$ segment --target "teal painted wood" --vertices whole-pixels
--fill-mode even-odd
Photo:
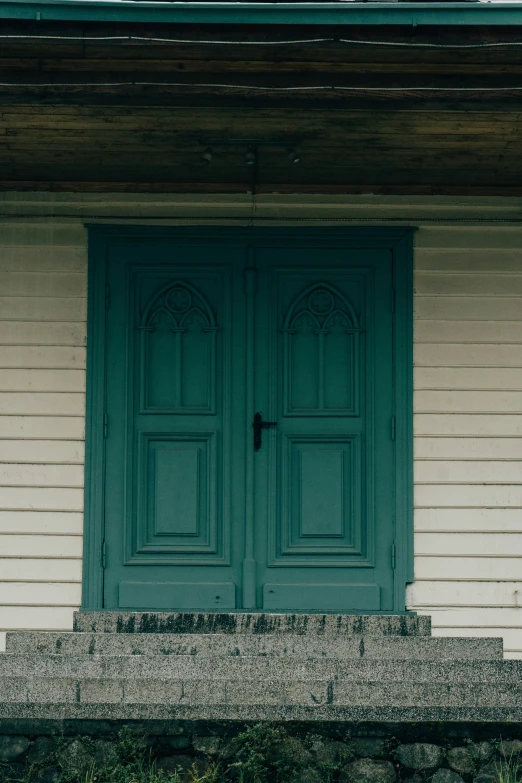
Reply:
[[[212,249],[194,243],[184,246],[176,242],[144,242],[108,249],[107,278],[111,296],[107,333],[107,398],[108,436],[106,440],[106,547],[105,604],[112,608],[164,608],[184,594],[183,608],[235,609],[235,588],[241,585],[241,537],[243,492],[232,489],[233,482],[244,483],[244,437],[231,416],[244,416],[242,403],[232,399],[233,389],[242,390],[243,349],[238,339],[233,347],[232,338],[243,331],[243,308],[238,306],[243,297],[243,249],[238,245]]]
[[[414,303],[413,276],[414,233],[410,231],[405,233],[393,247],[393,272],[395,305],[394,322],[394,353],[395,361],[394,374],[395,396],[395,455],[396,461],[395,482],[396,486],[395,497],[396,557],[395,604],[398,606],[405,601],[403,585],[414,582],[414,537],[413,514],[414,503],[413,450],[414,368],[413,345],[413,307]]]
[[[255,479],[255,470],[254,451],[252,447],[252,432],[248,426],[244,426],[245,441],[244,445],[245,465],[245,492],[244,533],[245,539],[242,578],[242,609],[252,609],[256,607],[256,575],[257,567],[254,548],[255,507],[254,503]],[[256,362],[255,347],[255,325],[257,277],[258,273],[255,267],[255,259],[252,248],[248,247],[246,251],[246,267],[244,272],[245,312],[245,373],[244,380],[239,378],[239,395],[244,384],[245,392],[245,422],[254,421],[256,396],[255,391],[255,366]]]
[[[104,424],[106,379],[105,368],[106,267],[105,256],[106,243],[101,235],[91,231],[89,236],[88,277],[87,363],[85,469],[83,553],[82,592],[82,608],[94,610],[104,606],[102,557],[105,523],[104,516],[105,500],[104,496],[105,456]]]
[[[277,611],[404,611],[404,591],[411,549],[410,460],[411,368],[403,363],[411,354],[411,232],[324,230],[123,230],[91,229],[90,310],[100,322],[89,326],[89,434],[87,457],[92,478],[104,471],[98,426],[107,412],[105,486],[86,487],[88,505],[84,607],[137,609],[209,609],[260,608]],[[254,408],[279,425],[263,432],[263,447],[254,455],[250,415]],[[105,342],[100,303],[106,273],[111,295]],[[96,548],[106,539],[105,597],[99,598],[103,574]],[[397,570],[391,569],[393,541],[397,541]],[[398,438],[392,442],[390,425],[395,412]],[[391,289],[397,291],[395,313],[391,310]],[[106,409],[100,412],[103,387],[106,391]],[[107,527],[101,533],[103,511]]]
[[[477,4],[472,5],[462,2],[400,2],[390,7],[377,3],[354,2],[347,5],[331,2],[290,3],[248,2],[177,2],[166,8],[163,2],[141,2],[121,0],[93,5],[92,0],[61,0],[52,2],[19,0],[8,0],[0,3],[0,18],[60,20],[67,21],[79,21],[155,23],[259,24],[318,25],[450,25],[454,26],[477,25],[522,25],[522,9],[513,3]]]
[[[256,260],[259,276],[256,380],[258,407],[265,418],[279,422],[265,437],[265,447],[257,454],[256,489],[256,556],[259,579],[258,606],[276,611],[329,611],[393,610],[394,576],[390,556],[394,540],[394,446],[389,425],[394,414],[393,372],[392,253],[387,248],[313,247],[297,239],[292,247],[257,247]]]

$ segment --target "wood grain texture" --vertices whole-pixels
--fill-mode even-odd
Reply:
[[[83,526],[83,516],[81,512],[32,511],[0,511],[0,532],[8,534],[63,535],[81,535]],[[58,570],[56,576],[61,575]]]
[[[517,414],[522,412],[522,391],[505,391],[499,390],[489,391],[418,390],[415,402],[415,410],[420,413],[476,413],[487,414],[492,413]],[[0,392],[0,411],[2,403],[2,396]]]
[[[450,581],[455,582],[465,581],[482,582],[511,582],[520,580],[521,557],[503,558],[493,557],[486,557],[479,559],[473,556],[453,557],[449,559],[442,556],[432,557],[418,555],[415,566],[415,578],[416,582]],[[451,577],[458,568],[458,575]]]
[[[414,469],[415,482],[422,483],[488,484],[501,484],[505,483],[522,484],[522,461],[511,460],[481,461],[475,458],[470,461],[440,460],[433,461],[427,460],[419,460],[415,462]]]
[[[73,583],[60,583],[50,582],[42,583],[20,582],[0,582],[0,603],[3,607],[14,606],[29,606],[62,607],[69,606],[76,608],[81,600],[81,584]]]
[[[417,344],[415,348],[416,366],[440,366],[445,367],[449,366],[470,367],[522,367],[522,344],[505,344],[501,343],[493,344],[486,343],[462,344],[457,342],[449,344]]]
[[[417,483],[415,487],[415,507],[466,508],[476,507],[481,508],[500,508],[509,507],[522,509],[522,485],[504,484],[489,485],[453,484],[421,484]]]
[[[32,487],[0,486],[0,507],[9,510],[30,510],[37,508],[47,511],[83,511],[83,489],[60,487]]]
[[[215,187],[241,194],[252,187],[252,173],[244,163],[245,146],[235,149],[226,140],[255,138],[283,142],[283,148],[267,147],[260,149],[257,188],[266,192],[363,192],[424,193],[460,191],[520,195],[522,123],[520,117],[522,64],[519,47],[496,47],[458,50],[414,47],[432,36],[429,30],[364,29],[344,28],[331,28],[321,28],[321,35],[333,40],[304,44],[283,44],[288,28],[220,29],[225,45],[215,42],[215,31],[209,26],[188,26],[182,31],[193,43],[165,40],[180,37],[179,28],[163,25],[155,31],[164,41],[115,39],[127,25],[98,25],[95,34],[112,40],[89,41],[89,25],[42,21],[38,32],[55,37],[47,40],[22,36],[25,29],[35,33],[31,23],[19,21],[13,27],[19,37],[2,41],[0,81],[3,109],[0,119],[0,163],[6,163],[4,186],[22,191],[45,189],[92,191],[208,192]],[[302,163],[292,167],[286,159],[285,142],[298,142]],[[215,151],[211,167],[202,165],[201,154],[210,141]],[[500,32],[479,28],[482,41],[496,40]],[[461,33],[470,44],[478,42],[476,29]],[[316,38],[317,30],[305,27],[299,31],[304,38]],[[436,43],[453,39],[440,27]],[[375,39],[389,41],[390,45],[375,45]],[[60,40],[60,36],[76,36],[76,40]]]
[[[521,337],[519,330],[519,321],[483,321],[479,320],[459,321],[446,321],[442,320],[423,320],[417,322],[415,330],[415,338],[418,343],[473,343],[485,344],[490,343],[494,344],[503,343],[521,343]]]
[[[415,542],[415,550],[417,555],[432,557],[455,557],[466,556],[489,559],[497,556],[503,558],[516,557],[522,557],[522,537],[515,533],[492,532],[491,533],[479,532],[474,533],[468,532],[454,532],[450,533],[436,532],[417,532]],[[458,576],[457,563],[450,567]]]
[[[85,374],[83,370],[55,370],[37,369],[33,370],[19,369],[3,370],[0,376],[0,392],[30,392],[85,393]],[[42,324],[37,324],[39,334],[46,331],[41,329]],[[69,335],[73,331],[68,323],[67,327]],[[0,324],[0,335],[1,333],[1,322]]]
[[[20,416],[8,415],[0,417],[0,438],[29,440],[33,439],[40,440],[44,439],[55,440],[69,440],[74,441],[83,440],[85,436],[85,416],[79,417],[28,416]]]
[[[493,368],[479,367],[475,368],[449,367],[417,367],[414,374],[415,378],[415,386],[418,391],[427,389],[432,390],[444,389],[458,391],[468,390],[473,391],[486,390],[495,391],[517,391],[522,389],[522,368]],[[505,337],[511,340],[518,338],[519,322],[508,322],[513,325]],[[491,324],[493,332],[496,324],[491,321],[483,325],[486,331]],[[418,336],[418,327],[415,332]]]
[[[73,619],[74,607],[16,606],[0,606],[0,627],[5,630],[55,630],[72,629]]]
[[[522,599],[522,581],[502,582],[469,582],[462,580],[458,582],[451,581],[434,583],[421,581],[414,584],[411,589],[411,598],[414,603],[424,607],[439,607],[441,603],[455,607],[499,608],[505,611],[506,607],[520,610]]]
[[[46,272],[42,273],[28,272],[1,271],[0,276],[0,283],[3,293],[7,296],[16,296],[21,295],[26,296],[78,297],[82,298],[85,296],[86,282],[85,275],[76,273],[60,273]]]
[[[421,436],[427,435],[432,436],[459,436],[472,437],[476,436],[493,437],[520,437],[522,433],[522,416],[513,414],[490,414],[486,415],[480,414],[448,413],[433,413],[429,414],[415,414],[414,423],[415,434]]]
[[[86,322],[86,309],[87,303],[86,298],[66,298],[48,297],[44,298],[23,296],[15,297],[0,296],[0,315],[4,320],[15,321],[35,322],[49,321],[54,323],[58,321],[73,322]]]
[[[0,415],[19,415],[64,416],[68,417],[85,415],[85,397],[84,393],[40,392],[0,392]]]
[[[0,321],[0,341],[5,345],[68,345],[81,346],[85,345],[86,337],[85,323],[57,322],[39,322],[21,323],[17,321]]]
[[[85,368],[85,351],[84,347],[44,346],[5,346],[0,346],[0,368],[12,369],[17,368],[31,369],[41,368],[58,369],[62,368],[66,369]]]
[[[2,463],[28,464],[61,465],[83,465],[84,459],[84,443],[80,440],[21,440],[11,440],[3,439],[0,459]]]
[[[443,508],[434,506],[426,508],[418,508],[415,512],[415,532],[488,533],[513,533],[518,535],[522,533],[522,516],[517,508]]]
[[[18,558],[0,558],[0,566],[2,570],[2,579],[7,582],[15,582],[20,581],[27,582],[32,581],[40,583],[54,582],[81,583],[81,559],[77,558],[33,558],[26,556]]]
[[[83,465],[43,464],[21,464],[11,463],[0,465],[0,481],[3,486],[50,487],[72,487],[83,488]]]
[[[49,535],[18,535],[0,534],[0,549],[3,558],[40,558],[44,559],[63,558],[80,558],[82,554],[82,543],[81,536]]]

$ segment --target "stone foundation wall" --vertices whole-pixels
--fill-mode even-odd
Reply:
[[[90,783],[114,780],[138,783],[134,771],[141,768],[142,781],[185,783],[359,783],[512,783],[519,777],[501,778],[508,766],[514,768],[522,756],[522,726],[505,725],[419,724],[415,725],[291,724],[244,724],[171,721],[153,725],[110,722],[85,722],[7,721],[0,721],[0,781],[25,781],[29,783]]]

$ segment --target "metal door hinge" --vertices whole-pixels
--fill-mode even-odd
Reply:
[[[396,417],[392,415],[391,422],[391,440],[395,442],[396,436]]]
[[[108,310],[109,308],[109,300],[110,292],[108,284],[106,287],[105,294],[105,309]]]
[[[395,541],[392,545],[391,550],[391,566],[392,570],[395,570],[396,566],[396,546]]]
[[[107,438],[108,430],[108,417],[107,413],[104,414],[103,425],[103,434],[105,440]]]
[[[106,569],[106,543],[104,539],[102,543],[101,559],[101,563],[102,569]]]

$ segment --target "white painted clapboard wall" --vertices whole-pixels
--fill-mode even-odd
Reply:
[[[436,635],[503,635],[507,657],[522,657],[522,442],[522,231],[515,226],[425,226],[416,235],[415,277],[415,583],[409,590],[409,607],[431,614]]]
[[[86,296],[86,233],[79,222],[70,227],[63,223],[14,221],[0,224],[0,629],[71,629],[73,610],[80,603],[81,583],[85,385]]]
[[[503,635],[509,657],[522,657],[522,540],[522,230],[509,226],[424,225],[416,234],[415,359],[416,582],[408,591],[409,607],[432,614],[437,635]],[[85,364],[86,235],[80,221],[18,219],[0,224],[0,629],[71,629],[73,610],[80,602]]]

